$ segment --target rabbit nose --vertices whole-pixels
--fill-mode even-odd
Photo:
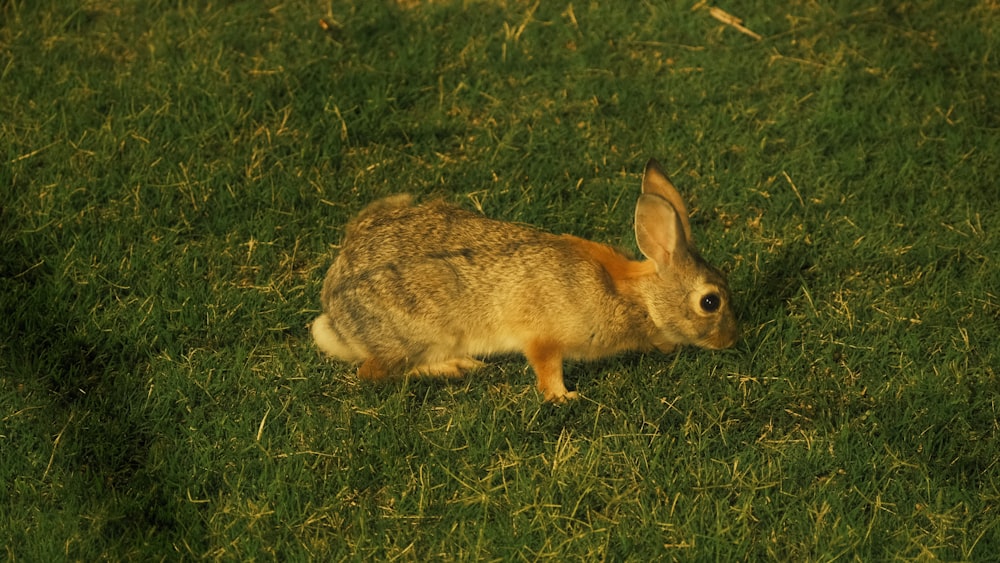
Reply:
[[[710,338],[711,349],[725,349],[734,346],[741,338],[741,332],[734,320]]]

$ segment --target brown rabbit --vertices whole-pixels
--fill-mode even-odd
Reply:
[[[373,202],[348,225],[341,251],[326,274],[321,299],[324,312],[312,324],[312,333],[318,347],[333,358],[362,363],[357,373],[363,379],[380,379],[396,373],[456,376],[481,364],[475,357],[522,351],[537,375],[537,387],[547,401],[561,401],[578,397],[566,389],[563,378],[563,358],[597,359],[628,350],[669,352],[686,343],[717,350],[734,345],[739,335],[724,275],[703,261],[693,247],[687,210],[677,190],[655,160],[648,161],[635,211],[635,230],[638,247],[648,261],[634,261],[608,246],[568,235],[555,235],[525,226],[490,219],[437,200],[414,207],[410,195],[398,195]]]

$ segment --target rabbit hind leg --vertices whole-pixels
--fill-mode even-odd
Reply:
[[[395,365],[383,361],[375,357],[369,357],[363,361],[361,365],[358,369],[357,374],[360,379],[372,381],[384,379],[389,376],[392,371],[391,365]]]
[[[410,375],[433,376],[439,376],[457,378],[463,376],[465,372],[479,368],[486,364],[471,357],[459,357],[415,366],[408,372]]]

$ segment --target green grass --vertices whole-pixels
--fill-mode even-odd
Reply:
[[[29,561],[122,559],[519,560],[988,560],[1000,550],[1000,353],[1000,203],[999,7],[992,1],[719,3],[763,38],[759,41],[724,25],[695,3],[501,2],[79,2],[0,2],[0,194],[0,540],[8,559]],[[733,351],[628,356],[569,367],[569,379],[585,398],[567,406],[542,405],[523,358],[501,358],[462,382],[414,380],[374,386],[358,383],[350,366],[322,361],[311,344],[306,325],[318,311],[319,287],[347,219],[374,198],[400,191],[442,196],[494,216],[633,248],[630,220],[642,165],[652,155],[661,160],[688,198],[696,238],[706,258],[729,271],[746,337]]]

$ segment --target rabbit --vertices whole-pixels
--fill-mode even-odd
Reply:
[[[595,360],[626,351],[672,351],[680,345],[691,344],[710,349],[725,349],[737,343],[739,332],[724,275],[704,261],[694,249],[687,210],[680,195],[658,163],[652,158],[646,165],[635,210],[635,239],[646,260],[635,261],[609,246],[573,236],[552,234],[524,225],[490,219],[439,200],[415,206],[411,195],[396,195],[372,203],[347,225],[343,246],[325,276],[321,295],[322,311],[310,328],[317,347],[328,356],[348,362],[360,362],[358,377],[375,381],[391,375],[414,374],[456,377],[483,364],[475,358],[514,352],[523,352],[537,376],[537,388],[547,402],[562,402],[579,397],[564,386],[563,359]]]

